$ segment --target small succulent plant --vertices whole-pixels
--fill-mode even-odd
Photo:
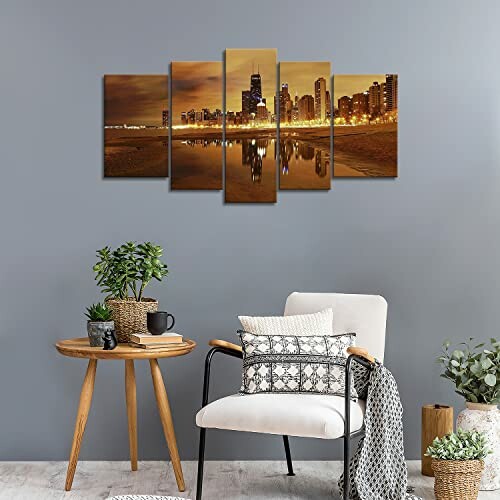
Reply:
[[[475,431],[465,431],[459,428],[456,433],[451,433],[446,435],[441,438],[435,438],[431,445],[426,450],[425,456],[429,456],[434,459],[445,460],[483,460],[492,451],[487,448],[487,440],[483,433]]]
[[[454,382],[456,389],[456,393],[464,397],[468,402],[490,404],[496,405],[500,403],[500,342],[494,338],[490,339],[490,347],[483,343],[472,346],[471,344],[474,339],[470,338],[468,342],[463,342],[460,349],[450,350],[450,341],[444,341],[442,355],[437,358],[437,362],[443,366],[445,372],[440,376]]]
[[[90,321],[95,322],[106,322],[112,320],[112,311],[104,304],[100,303],[96,303],[87,308],[85,315]]]

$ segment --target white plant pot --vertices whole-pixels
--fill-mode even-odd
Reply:
[[[473,430],[483,432],[487,439],[489,448],[494,452],[488,455],[484,460],[485,465],[480,485],[480,490],[495,490],[500,488],[500,411],[496,405],[491,405],[466,402],[467,407],[457,416],[456,427],[469,431]]]

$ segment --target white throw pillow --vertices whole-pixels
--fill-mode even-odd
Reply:
[[[300,315],[259,317],[243,316],[238,317],[244,330],[255,335],[273,335],[296,336],[329,336],[333,334],[333,310],[330,308],[316,313]]]

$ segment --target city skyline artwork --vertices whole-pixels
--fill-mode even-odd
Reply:
[[[105,75],[103,80],[104,100],[104,177],[169,177],[171,190],[223,190],[225,203],[276,203],[278,190],[330,190],[332,179],[370,177],[398,177],[398,75],[393,73],[365,74],[331,74],[331,63],[327,61],[278,61],[276,49],[239,49],[226,49],[221,61],[175,61],[170,64],[170,75]]]

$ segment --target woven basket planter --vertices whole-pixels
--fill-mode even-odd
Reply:
[[[442,460],[432,459],[432,467],[435,476],[434,491],[437,500],[476,500],[479,492],[479,486],[484,466],[484,462],[480,460]]]
[[[158,310],[158,301],[150,298],[144,298],[138,303],[132,296],[126,299],[110,299],[106,300],[106,304],[112,311],[112,315],[115,325],[115,332],[118,342],[127,344],[130,340],[130,335],[136,333],[147,333],[147,312],[154,312]]]

